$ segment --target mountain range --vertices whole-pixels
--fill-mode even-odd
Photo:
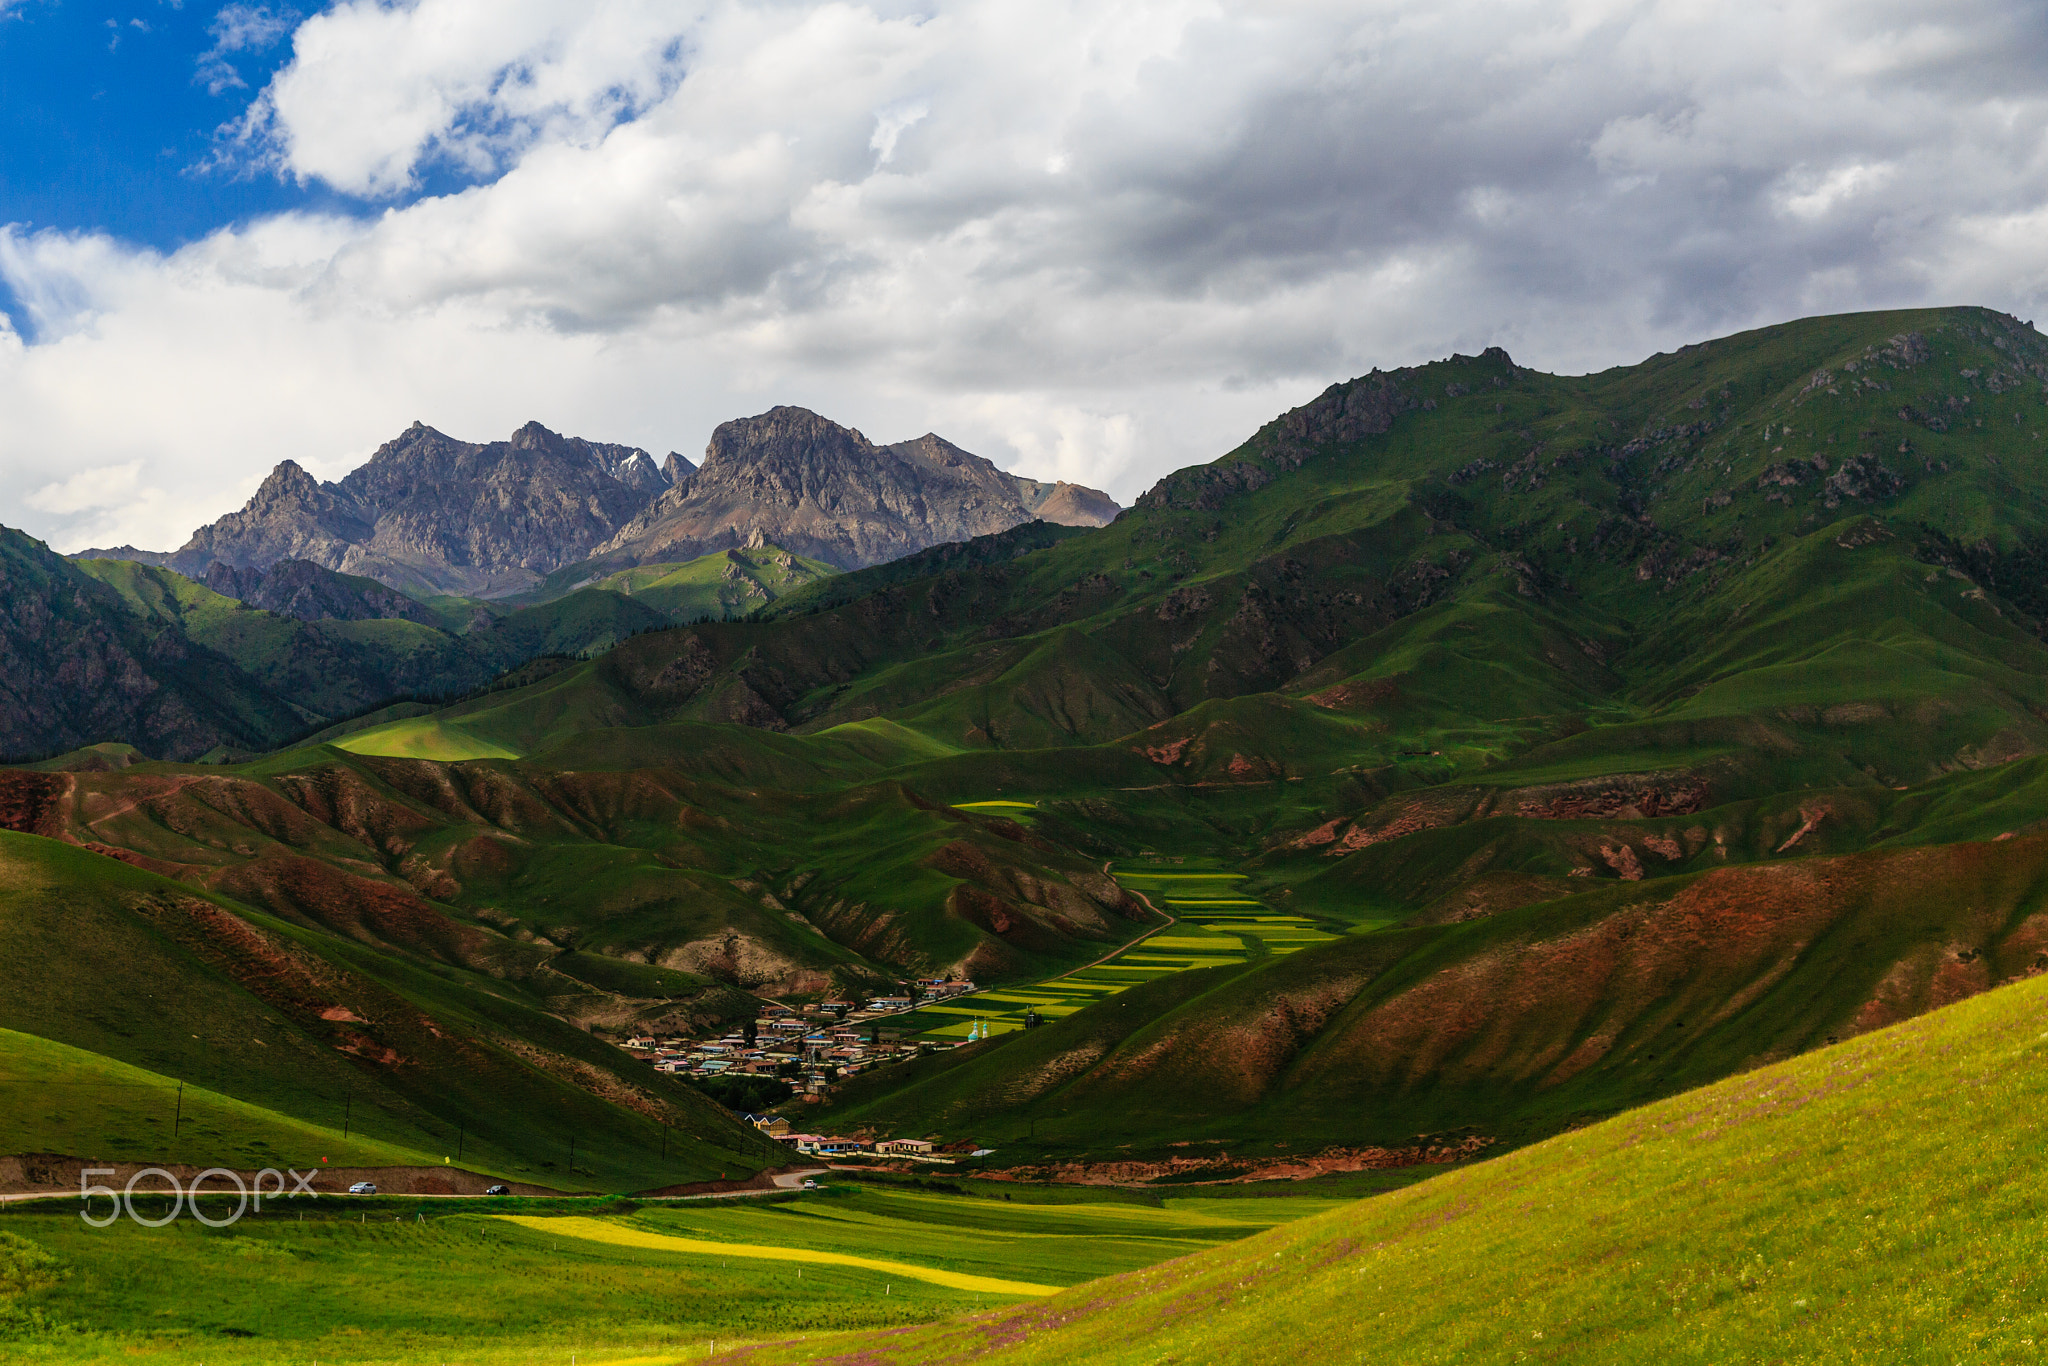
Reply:
[[[380,582],[414,596],[504,597],[529,591],[553,572],[588,562],[588,579],[627,567],[692,560],[713,552],[772,543],[841,569],[867,566],[944,542],[966,540],[1038,518],[1073,525],[1105,525],[1121,510],[1097,490],[1010,475],[935,435],[884,447],[804,409],[778,408],[759,417],[724,423],[714,433],[701,468],[674,452],[659,467],[645,450],[566,437],[530,422],[503,441],[470,444],[416,423],[336,484],[320,483],[293,461],[280,462],[244,508],[200,529],[174,553],[100,548],[76,556],[147,562],[220,585],[240,580],[213,575],[213,566],[262,571],[289,559]]]
[[[464,697],[418,699],[225,767],[61,757],[6,778],[0,823],[85,863],[114,862],[360,961],[495,983],[538,1012],[608,1031],[752,1008],[728,994],[795,998],[954,971],[1048,1008],[1049,1021],[844,1082],[806,1121],[982,1141],[1009,1167],[1092,1180],[1143,1169],[1225,1174],[1322,1152],[1497,1151],[1889,1024],[2048,968],[2048,917],[2038,898],[2048,821],[2048,343],[2027,323],[1980,308],[1808,318],[1587,376],[1543,375],[1498,350],[1353,378],[1279,416],[1215,461],[1171,474],[1105,527],[1029,520],[1025,494],[935,438],[888,449],[792,408],[720,427],[695,475],[653,493],[555,569],[521,568],[539,601],[427,600],[462,630],[375,616],[374,591],[304,553],[231,585],[280,609],[233,602],[164,566],[63,561],[20,536],[7,540],[9,681],[20,735],[192,756],[162,737],[238,725],[252,740],[339,717],[340,641],[463,641],[527,632]],[[533,643],[603,614],[602,643],[530,663]],[[1148,945],[1117,960],[1129,989],[1081,970],[1149,931]],[[785,577],[738,593],[726,573]],[[1054,1016],[1049,984],[1082,972]],[[1230,894],[1160,891],[1202,877]]]

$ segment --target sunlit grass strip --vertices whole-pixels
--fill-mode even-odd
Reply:
[[[580,1216],[548,1217],[504,1215],[496,1216],[536,1231],[607,1244],[688,1254],[855,1267],[967,1291],[1009,1296],[1040,1297],[1057,1294],[1062,1287],[953,1272],[887,1260],[829,1251],[674,1237],[600,1219]]]
[[[1201,890],[1194,884],[1208,884],[1213,886],[1217,895],[1229,895],[1237,889],[1230,884],[1245,881],[1247,874],[1210,872],[1123,874],[1118,875],[1134,882],[1148,881],[1187,887],[1191,890]]]

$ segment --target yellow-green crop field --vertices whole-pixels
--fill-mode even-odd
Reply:
[[[1104,962],[1022,988],[1011,987],[928,1006],[903,1019],[905,1024],[931,1039],[964,1039],[979,1027],[991,1036],[1023,1028],[1027,1010],[1052,1020],[1106,997],[1167,974],[1291,953],[1336,937],[1305,917],[1280,912],[1240,892],[1245,875],[1219,870],[1193,870],[1149,864],[1126,864],[1111,868],[1121,885],[1145,895],[1155,907],[1174,916],[1177,922],[1135,943]],[[968,803],[973,809],[1029,805],[1027,803]]]

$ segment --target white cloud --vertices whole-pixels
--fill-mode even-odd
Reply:
[[[298,11],[288,8],[235,3],[222,6],[208,28],[214,44],[196,60],[195,80],[207,87],[209,93],[219,95],[232,88],[245,88],[246,84],[230,59],[237,53],[266,51],[289,34],[301,16]]]
[[[902,134],[924,119],[929,113],[929,101],[922,99],[898,100],[875,114],[875,129],[870,139],[870,149],[877,153],[877,164],[885,164],[893,159],[897,144]]]
[[[1168,468],[1217,455],[1270,415],[1353,373],[1496,343],[1548,369],[1601,367],[1733,328],[1812,311],[1975,300],[2031,314],[2048,283],[2039,225],[2048,215],[2048,39],[2021,0],[1966,0],[1934,10],[1890,0],[1815,0],[1736,7],[1593,0],[1522,4],[1197,0],[880,0],[876,4],[638,0],[343,0],[292,30],[292,55],[242,122],[241,154],[364,203],[361,219],[291,215],[237,227],[165,256],[92,235],[0,235],[0,271],[33,326],[28,345],[0,337],[0,512],[71,545],[117,518],[142,544],[173,545],[285,455],[334,473],[416,417],[471,438],[501,435],[530,416],[581,434],[694,453],[719,419],[796,401],[888,440],[932,429],[1027,472],[1102,484],[1128,500]],[[140,460],[132,502],[67,512],[28,504],[37,491]],[[419,198],[423,178],[448,166],[476,179],[462,191]],[[263,42],[256,27],[221,26],[223,54]]]
[[[25,501],[29,507],[39,511],[64,515],[106,508],[115,504],[130,501],[138,488],[142,462],[136,459],[125,464],[84,470],[63,481],[46,485],[28,495]]]

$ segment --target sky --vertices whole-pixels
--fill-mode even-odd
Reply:
[[[1263,0],[937,0],[859,5],[788,0],[349,0],[325,6],[174,0],[0,0],[0,518],[66,551],[125,543],[165,550],[244,501],[279,459],[337,479],[416,419],[466,440],[499,439],[530,419],[571,434],[697,456],[718,421],[799,403],[887,442],[933,430],[1021,474],[1093,484],[1127,503],[1166,471],[1222,455],[1271,417],[1349,376],[1502,344],[1525,366],[1583,373],[1756,325],[1824,312],[1977,302],[2033,319],[2048,288],[2048,7],[2011,0],[1625,3],[1621,0]]]

